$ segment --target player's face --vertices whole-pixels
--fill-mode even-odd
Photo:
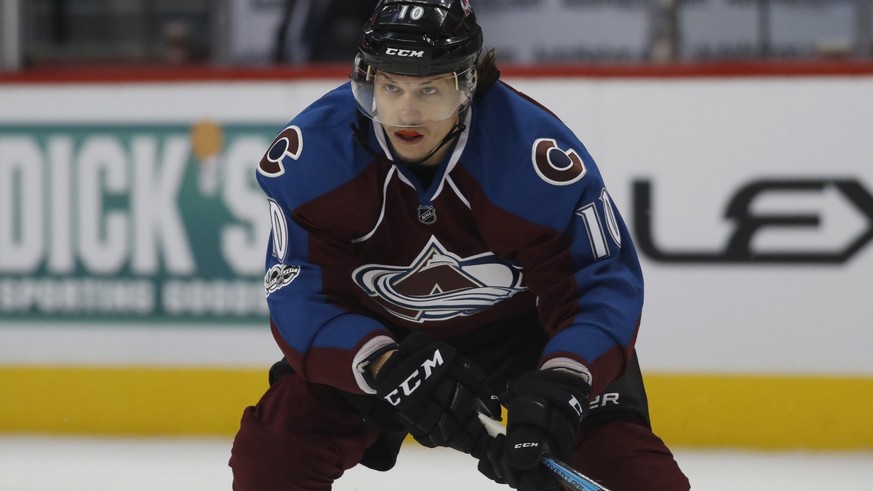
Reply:
[[[455,76],[450,74],[427,77],[417,77],[391,74],[378,72],[374,81],[374,97],[380,120],[396,153],[404,160],[415,161],[424,157],[441,143],[443,139],[453,128],[457,122],[459,109],[467,96],[457,90]],[[448,147],[444,147],[426,161],[422,165],[436,165],[441,161]]]

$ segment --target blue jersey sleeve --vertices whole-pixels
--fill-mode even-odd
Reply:
[[[265,282],[272,329],[275,338],[292,367],[307,380],[337,387],[350,392],[372,392],[359,368],[371,353],[393,342],[390,334],[376,319],[353,313],[334,301],[329,300],[322,287],[320,266],[307,259],[308,232],[293,220],[288,220],[287,227],[289,241],[284,257],[280,258],[276,251],[276,230],[272,233],[267,255]],[[277,209],[274,213],[286,213]]]
[[[492,249],[523,267],[525,283],[537,297],[540,320],[551,336],[541,359],[541,366],[565,366],[587,372],[595,394],[623,372],[636,338],[643,305],[643,278],[637,255],[628,230],[609,194],[596,164],[580,140],[557,118],[529,101],[506,90],[497,90],[484,113],[477,131],[484,132],[482,139],[493,139],[481,153],[486,156],[481,168],[472,167],[473,176],[489,204],[479,222]],[[487,162],[501,162],[500,172],[490,169]]]
[[[557,215],[567,214],[566,224],[556,223],[555,227],[566,239],[567,264],[555,267],[569,267],[572,274],[558,288],[553,279],[561,276],[561,271],[535,269],[532,273],[543,314],[549,316],[552,336],[543,353],[543,364],[559,366],[563,358],[579,361],[590,373],[596,393],[623,372],[636,338],[643,306],[644,282],[637,255],[627,228],[590,156],[579,143],[567,143],[578,148],[587,171],[578,184],[554,192]]]
[[[319,114],[317,105],[296,118],[278,135],[260,163],[257,172],[257,179],[269,201],[272,230],[266,257],[265,285],[273,335],[292,367],[307,380],[337,387],[350,392],[375,392],[364,379],[362,366],[371,356],[394,342],[388,330],[374,318],[354,313],[346,300],[325,290],[324,281],[324,260],[313,260],[312,244],[324,244],[332,239],[299,220],[295,213],[297,208],[339,186],[357,171],[353,156],[343,154],[342,147],[318,129],[320,125],[337,126],[335,114]],[[324,107],[346,107],[342,104],[331,103]],[[346,96],[338,92],[334,97]]]

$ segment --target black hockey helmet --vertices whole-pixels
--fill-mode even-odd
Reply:
[[[361,61],[374,69],[397,74],[417,76],[431,75],[450,72],[462,72],[475,65],[483,44],[482,30],[477,22],[469,0],[382,0],[377,5],[372,16],[364,26],[359,47]]]
[[[380,114],[374,91],[374,80],[378,72],[413,77],[426,77],[446,74],[458,95],[451,104],[429,113],[429,119],[438,121],[457,115],[469,105],[476,87],[476,65],[484,40],[469,0],[380,0],[364,27],[351,78],[354,95],[363,114],[381,123],[399,124],[384,113]]]

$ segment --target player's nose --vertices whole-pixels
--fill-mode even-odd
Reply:
[[[397,116],[402,125],[409,125],[420,124],[422,121],[422,112],[420,106],[420,104],[415,97],[409,94],[405,94],[399,102],[397,109]]]

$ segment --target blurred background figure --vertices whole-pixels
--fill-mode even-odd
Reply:
[[[60,64],[111,64],[128,65],[140,63],[165,63],[174,65],[215,60],[214,34],[222,17],[216,7],[226,2],[211,2],[204,0],[192,0],[181,2],[170,0],[27,0],[3,0],[4,12],[15,13],[12,18],[0,14],[0,26],[16,22],[22,27],[21,43],[18,47],[24,66]]]
[[[276,34],[276,42],[274,52],[274,61],[278,63],[337,62],[345,62],[354,56],[358,45],[359,27],[368,17],[376,4],[376,0],[284,0],[283,13]]]
[[[679,4],[682,0],[656,0],[652,2],[651,12],[649,53],[648,60],[656,62],[666,62],[678,59],[680,29],[678,23]]]
[[[177,65],[185,64],[191,62],[194,56],[192,48],[191,32],[189,24],[182,21],[173,20],[166,23],[163,30],[166,47],[164,59],[168,64]]]

